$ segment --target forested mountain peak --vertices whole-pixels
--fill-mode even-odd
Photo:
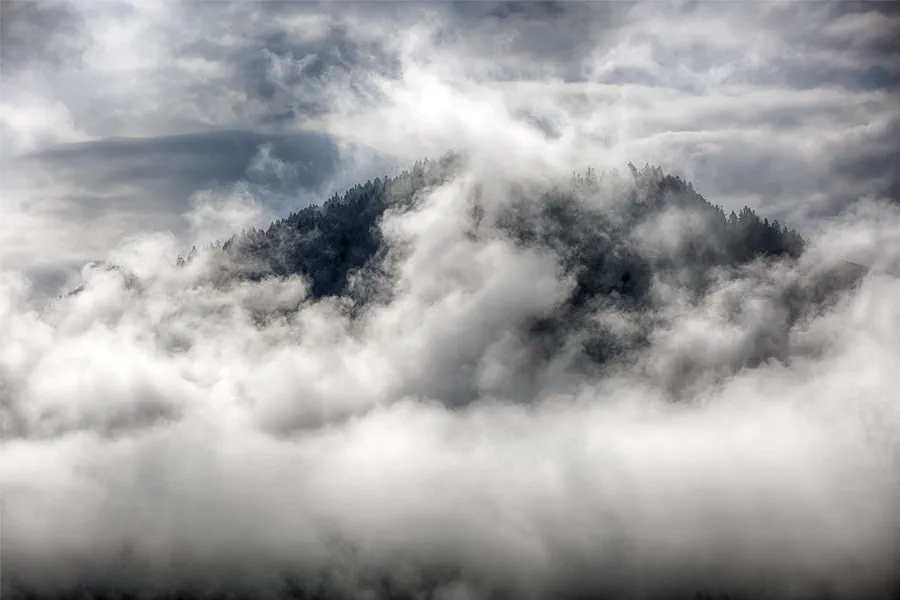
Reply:
[[[625,173],[614,170],[599,173],[590,167],[584,173],[574,173],[569,181],[549,183],[541,189],[510,188],[510,196],[490,227],[525,244],[538,243],[556,249],[570,267],[595,272],[606,268],[605,257],[626,255],[635,262],[631,274],[622,274],[633,283],[626,288],[636,290],[640,285],[637,272],[644,268],[680,265],[699,269],[717,265],[735,265],[766,256],[800,256],[805,242],[798,232],[758,216],[749,206],[727,215],[722,207],[709,203],[686,181],[650,164],[639,170],[630,163]],[[377,178],[355,186],[319,205],[309,206],[272,223],[265,229],[249,229],[221,243],[221,251],[231,259],[230,265],[252,279],[300,274],[310,279],[313,298],[349,293],[349,277],[383,257],[385,240],[378,226],[387,211],[412,211],[425,193],[450,179],[460,163],[459,155],[449,154],[436,161],[425,159],[394,178]],[[673,244],[646,243],[655,219],[676,213],[689,215],[696,222],[691,238]],[[473,220],[483,215],[476,192],[471,199]]]

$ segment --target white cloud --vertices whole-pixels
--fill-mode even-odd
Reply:
[[[375,19],[360,6],[341,18],[301,12],[284,18],[286,32],[320,44],[338,22],[347,41],[382,42],[399,70],[349,66],[309,85],[292,82],[318,58],[258,39],[279,29],[258,5],[224,7],[221,22],[183,6],[82,5],[96,44],[79,71],[63,67],[39,83],[20,72],[9,86],[39,98],[53,119],[13,117],[8,172],[28,163],[16,154],[77,137],[148,136],[218,127],[274,129],[260,83],[278,83],[278,100],[307,101],[297,91],[323,93],[326,109],[304,122],[337,138],[347,159],[326,185],[391,164],[460,149],[467,159],[461,176],[422,194],[415,211],[389,215],[380,225],[392,251],[393,296],[351,319],[342,299],[312,300],[303,278],[222,284],[203,255],[180,269],[172,264],[177,253],[272,219],[272,199],[251,181],[195,193],[188,212],[112,210],[87,221],[77,193],[111,194],[49,178],[41,164],[22,171],[3,214],[4,267],[0,284],[0,381],[3,397],[0,485],[4,488],[4,569],[39,585],[96,577],[93,583],[223,587],[238,583],[270,590],[285,573],[312,578],[331,567],[333,587],[363,598],[370,572],[390,574],[402,589],[441,588],[446,597],[486,598],[505,586],[520,598],[596,589],[637,595],[704,583],[815,592],[820,585],[843,597],[878,597],[874,586],[895,576],[900,495],[896,366],[900,360],[898,211],[873,199],[830,219],[807,222],[812,248],[798,263],[761,263],[715,273],[706,292],[695,296],[663,280],[653,282],[653,306],[637,316],[600,306],[592,320],[626,336],[648,327],[650,343],[623,369],[583,370],[568,351],[580,334],[573,332],[553,361],[534,361],[523,324],[554,309],[574,285],[551,252],[517,246],[490,223],[511,201],[510,184],[544,183],[582,167],[663,161],[728,208],[745,198],[780,215],[813,216],[822,205],[866,195],[875,177],[830,174],[844,141],[863,152],[888,133],[897,113],[885,91],[837,88],[806,90],[759,78],[787,47],[802,61],[809,32],[802,15],[730,5],[657,13],[641,6],[576,50],[553,38],[535,42],[540,65],[519,64],[531,47],[510,24],[506,58],[496,61],[481,27],[503,30],[518,17],[448,33],[464,19],[441,6]],[[875,267],[858,290],[791,323],[789,298],[843,259]],[[85,268],[85,289],[41,312],[33,310],[33,265],[66,260],[114,262],[120,269]],[[666,254],[701,226],[691,213],[668,212],[638,229],[633,243]],[[291,181],[297,170],[264,146],[247,164],[248,177]],[[587,81],[567,81],[558,63],[574,52]],[[767,344],[778,344],[780,359],[737,370]],[[636,67],[657,80],[615,83],[615,73]],[[487,217],[476,229],[470,215],[477,193]],[[828,38],[857,27],[849,17],[835,21]],[[261,73],[240,74],[244,59],[260,59]],[[510,66],[528,73],[522,81],[509,81]],[[167,217],[184,228],[160,227]]]

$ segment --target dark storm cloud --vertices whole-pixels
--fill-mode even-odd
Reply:
[[[90,44],[90,38],[84,27],[84,22],[75,8],[66,2],[51,0],[41,2],[27,1],[0,1],[0,70],[5,76],[19,69],[28,67],[47,68],[58,67],[66,63],[78,60]]]

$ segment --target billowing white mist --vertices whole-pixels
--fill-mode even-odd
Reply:
[[[399,591],[429,590],[433,599],[487,598],[504,591],[519,599],[595,592],[635,598],[708,586],[790,595],[829,593],[848,598],[887,597],[900,557],[900,278],[900,216],[895,208],[872,202],[822,226],[797,263],[754,264],[739,272],[722,272],[708,293],[697,299],[660,280],[654,287],[650,343],[628,367],[591,375],[576,368],[567,352],[535,369],[519,326],[560,304],[574,285],[552,252],[520,247],[489,225],[471,235],[471,197],[478,186],[489,217],[510,203],[509,185],[549,182],[586,163],[620,166],[627,126],[615,116],[561,103],[522,107],[523,98],[470,74],[461,47],[434,47],[427,27],[397,37],[400,77],[356,73],[325,90],[333,110],[307,123],[319,130],[405,161],[457,148],[469,158],[457,178],[424,194],[415,211],[388,215],[380,225],[393,249],[392,298],[351,319],[338,299],[312,300],[302,278],[213,285],[206,253],[181,268],[172,265],[175,255],[268,215],[245,187],[226,197],[197,195],[189,219],[191,239],[148,233],[109,250],[107,258],[120,269],[85,268],[83,291],[35,311],[26,276],[8,269],[0,277],[0,381],[4,442],[0,455],[3,585],[14,581],[54,593],[81,584],[114,589],[277,592],[288,577],[309,581],[326,573],[331,588],[350,597],[373,597],[378,575],[389,575]],[[844,259],[874,266],[859,288],[788,328],[778,292]],[[684,235],[698,235],[690,215],[670,213],[642,227],[635,245],[669,252]],[[760,338],[783,336],[786,357],[734,372],[733,368]],[[595,317],[626,331],[638,324],[610,309]],[[670,389],[689,363],[695,374],[676,403]],[[555,123],[552,136],[522,117],[524,108]],[[616,127],[613,144],[596,143]],[[363,80],[367,96],[350,94]]]

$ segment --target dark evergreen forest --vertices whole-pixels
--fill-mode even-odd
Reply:
[[[568,180],[554,185],[508,186],[504,208],[489,218],[476,188],[471,197],[471,236],[504,236],[520,246],[543,249],[557,256],[562,271],[576,282],[566,300],[553,311],[522,324],[523,333],[531,338],[534,361],[549,361],[574,334],[581,340],[581,369],[594,370],[603,365],[624,364],[643,346],[655,323],[645,319],[642,331],[624,338],[591,318],[599,309],[612,308],[640,316],[653,306],[652,281],[660,279],[702,298],[723,270],[734,272],[755,261],[794,260],[804,252],[805,240],[797,231],[758,215],[749,207],[730,213],[706,200],[689,182],[647,164],[640,170],[631,164],[623,171],[573,173]],[[266,230],[250,229],[202,250],[215,256],[217,278],[222,286],[233,280],[302,275],[309,281],[311,300],[339,296],[350,315],[362,314],[370,303],[391,301],[392,265],[402,253],[402,244],[385,239],[379,224],[388,213],[415,210],[429,192],[458,174],[461,158],[450,153],[437,160],[423,160],[394,178],[378,178],[356,186],[320,205],[310,206],[272,223]],[[798,286],[784,294],[788,313],[785,329],[828,296],[829,286]],[[691,227],[680,225],[670,234],[681,238],[661,251],[640,242],[643,230],[659,219],[676,214],[691,216]],[[766,342],[736,369],[784,354],[783,347]],[[191,260],[199,252],[194,248],[180,263]],[[666,232],[650,234],[664,237]]]
[[[571,301],[578,305],[597,295],[617,293],[639,301],[645,291],[652,271],[688,267],[699,274],[714,266],[737,265],[765,257],[799,257],[805,243],[799,232],[757,215],[749,206],[727,215],[721,206],[713,205],[696,192],[691,183],[649,165],[639,170],[629,163],[628,173],[613,172],[598,174],[593,169],[572,176],[571,181],[545,189],[510,189],[510,194],[522,198],[493,225],[520,243],[545,245],[561,254],[567,270],[577,274],[578,284]],[[310,279],[313,298],[354,294],[350,281],[365,268],[376,268],[386,249],[378,224],[387,211],[413,210],[422,194],[453,177],[458,160],[453,154],[436,161],[425,160],[394,178],[378,178],[354,187],[320,205],[310,206],[272,223],[267,229],[243,231],[221,244],[221,250],[231,261],[231,268],[252,279],[300,274]],[[676,255],[646,256],[634,249],[629,237],[637,227],[654,216],[673,208],[691,211],[702,217],[702,225]],[[479,205],[473,200],[473,230],[479,223]],[[605,196],[603,211],[591,200]]]

